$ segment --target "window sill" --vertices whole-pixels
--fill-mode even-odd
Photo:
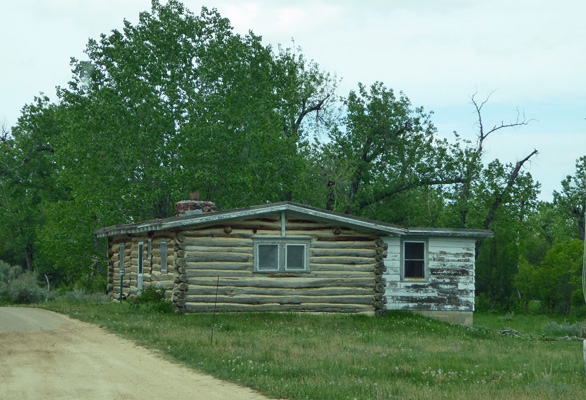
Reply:
[[[428,282],[428,279],[424,278],[403,278],[403,281],[406,282]]]

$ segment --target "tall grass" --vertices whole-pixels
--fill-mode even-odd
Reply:
[[[223,379],[251,387],[273,398],[308,399],[563,399],[586,398],[586,389],[581,343],[568,341],[552,342],[527,336],[522,338],[500,335],[491,327],[476,326],[472,328],[451,325],[404,313],[388,313],[383,319],[356,315],[259,314],[219,314],[216,318],[214,338],[211,342],[212,314],[188,315],[161,314],[124,304],[95,305],[84,303],[57,302],[48,304],[51,309],[100,326],[149,348],[155,349],[172,360]]]

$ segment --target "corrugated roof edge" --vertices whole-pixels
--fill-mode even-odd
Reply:
[[[480,239],[489,238],[493,236],[493,232],[489,230],[477,229],[462,229],[440,228],[408,228],[408,235],[419,236],[432,236],[455,237],[459,237],[476,238]]]
[[[414,230],[404,227],[383,222],[338,213],[292,202],[279,202],[231,210],[152,220],[136,223],[107,227],[96,230],[94,234],[99,238],[128,234],[134,234],[171,229],[178,229],[197,226],[217,222],[223,222],[245,217],[253,217],[271,213],[286,211],[299,214],[311,216],[319,220],[331,222],[344,226],[359,228],[394,235],[421,235],[426,234],[436,236],[454,236],[483,238],[493,236],[489,231],[471,230],[435,229],[418,228]]]

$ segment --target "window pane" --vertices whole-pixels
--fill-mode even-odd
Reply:
[[[144,245],[141,241],[138,246],[138,256],[137,254],[138,260],[138,272],[139,274],[143,274],[143,257]]]
[[[424,260],[424,243],[410,242],[406,242],[405,245],[405,259],[408,260]]]
[[[291,244],[286,245],[286,270],[305,270],[305,245]]]
[[[258,270],[278,270],[278,245],[272,244],[258,244]]]
[[[160,244],[160,248],[161,266],[161,273],[168,273],[167,264],[167,242],[163,239]]]
[[[424,262],[422,261],[405,261],[405,277],[408,278],[424,278]]]

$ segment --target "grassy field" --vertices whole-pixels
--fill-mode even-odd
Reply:
[[[250,314],[220,314],[216,316],[213,343],[211,339],[212,315],[192,315],[156,314],[147,308],[115,303],[101,304],[65,302],[51,302],[46,308],[98,325],[151,349],[155,349],[169,359],[223,379],[251,387],[272,398],[295,399],[586,399],[586,383],[581,342],[545,340],[543,336],[545,327],[551,321],[545,317],[477,315],[474,328],[455,326],[404,313],[388,313],[383,319],[356,315]],[[498,334],[499,329],[515,330],[517,335]],[[547,338],[553,339],[551,327]]]

